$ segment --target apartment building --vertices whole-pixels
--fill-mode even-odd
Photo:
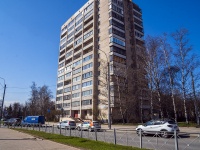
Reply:
[[[144,34],[143,29],[142,13],[140,8],[130,0],[88,0],[77,12],[62,25],[61,29],[58,65],[58,71],[56,103],[56,109],[62,110],[65,116],[69,116],[77,118],[97,120],[96,119],[106,120],[108,117],[108,84],[110,85],[110,103],[112,116],[112,120],[119,120],[124,117],[134,118],[134,113],[137,117],[142,111],[142,114],[148,116],[149,105],[148,99],[142,98],[138,91],[142,91],[141,86],[144,92],[145,87],[138,83],[145,83],[144,70],[141,68],[142,64],[140,57],[144,50],[144,43],[143,38]],[[108,83],[108,66],[109,66],[110,83]],[[123,81],[126,81],[125,85]]]

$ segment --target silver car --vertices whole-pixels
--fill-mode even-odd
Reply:
[[[60,129],[58,128],[65,129],[75,129],[76,128],[76,124],[75,121],[70,120],[67,120],[63,121],[57,124],[57,128]]]
[[[89,130],[91,132],[92,131],[96,131],[94,130],[98,131],[101,130],[101,124],[97,121],[85,121],[82,123],[78,124],[77,129],[77,130],[81,131],[79,130]]]

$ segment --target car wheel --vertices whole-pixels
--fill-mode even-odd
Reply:
[[[77,130],[80,131],[82,129],[79,127],[77,127]]]
[[[161,130],[161,137],[166,138],[169,136],[167,132],[167,130]]]
[[[136,133],[139,137],[140,135],[140,130],[141,130],[141,135],[142,133],[142,129],[141,129],[137,129]]]
[[[59,129],[59,126],[56,127]]]

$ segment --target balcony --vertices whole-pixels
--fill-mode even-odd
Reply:
[[[83,46],[83,50],[85,50],[93,46],[93,40],[94,39],[90,40],[84,43]]]
[[[93,47],[89,47],[83,51],[83,55],[89,54],[91,51],[91,55],[93,51]]]
[[[90,21],[86,24],[84,26],[84,32],[85,32],[91,28],[93,27],[93,22],[95,21],[92,20]]]

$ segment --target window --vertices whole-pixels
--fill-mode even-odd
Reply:
[[[83,63],[89,61],[87,60],[91,60],[93,55],[92,54],[84,58],[83,59]]]
[[[56,104],[56,108],[60,109],[62,105],[60,104]]]
[[[118,0],[113,0],[111,1],[121,7],[123,7],[123,2]],[[110,1],[112,0],[108,0]]]
[[[88,82],[83,82],[82,84],[82,88],[83,87],[91,86],[92,85],[92,81],[86,81]]]
[[[72,65],[70,65],[66,67],[66,71],[68,71],[72,69]]]
[[[64,95],[63,98],[65,100],[70,100],[71,98],[71,94],[69,95]]]
[[[115,11],[121,14],[123,14],[123,9],[116,6],[117,5],[111,4],[110,4],[109,8],[110,8]]]
[[[61,45],[66,42],[66,37],[62,39],[61,38],[60,45]]]
[[[71,72],[70,72],[66,74],[66,77],[70,77],[71,76]]]
[[[58,75],[64,72],[64,69],[62,69],[58,71]]]
[[[70,107],[70,103],[63,103],[63,104],[65,108],[69,108]]]
[[[56,101],[61,101],[63,97],[61,95],[60,97],[56,97]]]
[[[80,106],[80,101],[76,101],[72,102],[72,107],[75,107]]]
[[[57,90],[57,95],[60,94],[64,93],[63,92],[62,88],[61,90]]]
[[[119,20],[123,22],[124,22],[124,17],[118,14],[113,11],[109,13],[109,16],[117,19],[118,20]]]
[[[70,34],[69,33],[67,37],[69,40],[70,37],[74,35],[74,31],[72,32]]]
[[[83,100],[82,102],[82,106],[85,105],[91,105],[92,104],[92,100],[91,99],[89,100]]]
[[[72,94],[72,98],[75,98],[80,97],[80,92]]]
[[[85,13],[84,19],[86,19],[90,16],[92,15],[93,11],[91,9],[91,11],[86,14]]]
[[[66,93],[71,91],[71,87],[68,87],[64,89],[65,94]]]
[[[110,28],[109,30],[109,34],[113,33],[114,34],[115,34],[123,38],[125,38],[125,33],[122,32],[114,28]]]
[[[120,23],[117,21],[113,19],[112,19],[110,20],[109,21],[110,25],[112,25],[121,29],[124,30],[124,25],[121,23]]]
[[[67,44],[65,42],[64,44],[60,46],[60,50],[64,48],[64,46],[65,48]]]
[[[82,15],[82,12],[81,12],[76,16],[75,20],[76,18],[76,22]]]
[[[72,38],[68,40],[67,43],[67,44],[71,43],[74,39],[75,38]]]
[[[82,29],[82,25],[78,26],[75,30],[75,32],[77,32],[81,30]]]
[[[92,90],[86,90],[88,91],[83,91],[82,94],[82,96],[87,96],[92,95]]]
[[[84,35],[84,41],[86,39],[93,34],[93,30]]]
[[[121,46],[124,46],[125,48],[125,42],[115,37],[110,37],[110,42],[116,43],[117,44]]]
[[[76,40],[74,44],[77,45],[82,42],[82,37],[80,38],[77,40]]]
[[[82,69],[83,70],[89,69],[89,68],[93,67],[93,63],[92,62],[88,64],[83,66]]]
[[[58,81],[63,80],[64,80],[64,76],[60,76],[59,78],[58,76]]]
[[[78,76],[73,78],[73,82],[76,82],[81,80],[81,76]]]
[[[77,90],[81,88],[81,85],[79,84],[75,85],[72,86],[72,91],[75,90]]]
[[[75,67],[81,64],[82,60],[78,60],[80,61],[77,61],[73,63],[73,67]]]
[[[67,27],[69,28],[73,23],[74,25],[74,19],[69,23],[68,23]]]
[[[92,1],[92,3],[90,5],[85,8],[84,12],[86,12],[92,9],[94,5]]]
[[[64,62],[60,64],[59,63],[59,68],[63,67],[64,66]]]
[[[77,26],[82,22],[83,18],[82,18],[76,22],[75,25]]]
[[[126,51],[122,49],[115,46],[111,46],[110,49],[111,52],[113,52],[126,56]]]
[[[73,70],[73,75],[81,72],[81,68],[77,68],[79,69]]]
[[[63,82],[57,84],[57,88],[58,88],[63,86]]]
[[[82,79],[86,79],[87,78],[92,77],[92,72],[88,72],[82,75]]]
[[[71,30],[72,32],[74,28],[74,24],[72,27],[68,28],[68,34]]]
[[[67,53],[66,54],[66,58],[72,55],[72,51],[71,51]]]

